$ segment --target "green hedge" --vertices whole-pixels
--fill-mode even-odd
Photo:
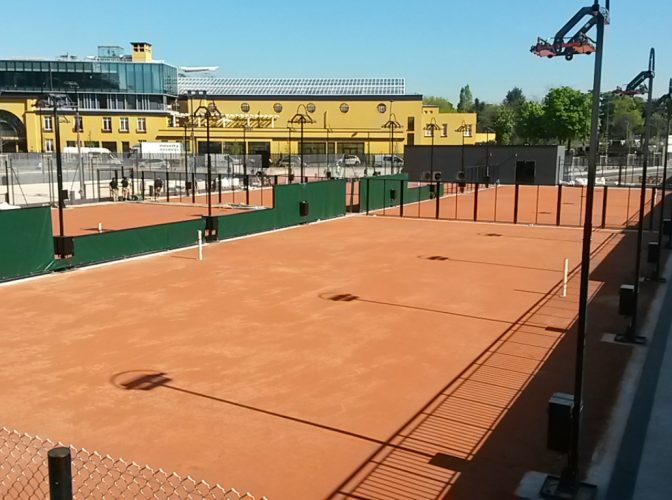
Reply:
[[[43,273],[52,269],[54,265],[54,249],[52,228],[51,211],[50,207],[38,207],[0,211],[0,281],[8,280]]]

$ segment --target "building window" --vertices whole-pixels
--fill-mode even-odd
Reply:
[[[249,103],[242,103],[241,106],[241,110],[243,113],[247,113],[250,111],[250,107]]]
[[[466,137],[472,137],[472,125],[466,125],[466,123],[463,127],[463,136]]]
[[[314,103],[310,103],[306,105],[306,110],[310,113],[314,113],[316,110],[316,106]]]
[[[380,103],[377,105],[377,109],[380,114],[385,113],[387,110],[387,105],[384,103]]]
[[[81,116],[75,116],[74,125],[74,131],[83,132],[83,120]]]
[[[45,152],[53,152],[54,150],[54,144],[53,140],[49,139],[48,139],[46,140],[45,141],[44,148]]]
[[[103,117],[102,120],[102,131],[105,132],[111,132],[112,130],[112,118],[110,117]]]
[[[142,117],[139,117],[137,120],[137,131],[142,133],[146,132],[146,118]]]
[[[275,103],[273,107],[274,111],[277,113],[278,113],[282,112],[283,108],[282,104],[280,103]]]
[[[347,113],[349,110],[349,105],[346,103],[342,103],[339,108],[342,113]]]
[[[53,129],[53,117],[49,116],[45,116],[43,119],[43,129],[46,131],[52,131]]]
[[[409,117],[408,117],[407,123],[408,125],[407,129],[409,130],[407,131],[414,131],[414,126],[415,120],[413,116]]]
[[[443,137],[447,137],[448,135],[448,124],[442,124],[442,129],[441,136]]]
[[[119,131],[122,132],[128,132],[129,130],[129,119],[126,117],[121,117],[120,120],[120,126]]]
[[[66,141],[66,146],[69,147],[77,147],[77,145],[76,141],[73,141],[70,140]]]

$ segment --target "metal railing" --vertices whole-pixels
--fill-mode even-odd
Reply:
[[[170,498],[215,499],[243,499],[254,500],[258,498],[249,493],[185,476],[92,451],[70,446],[2,427],[0,431],[0,498],[10,499],[29,498],[56,498],[65,500],[72,498],[113,498],[166,499]]]

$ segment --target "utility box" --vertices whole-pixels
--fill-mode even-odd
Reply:
[[[625,316],[632,316],[634,312],[635,285],[621,285],[619,295],[619,307],[618,311],[620,315]]]
[[[299,213],[301,217],[307,217],[309,214],[309,203],[306,201],[300,201],[299,204]]]
[[[647,254],[647,263],[655,263],[658,261],[660,249],[659,248],[658,242],[649,242],[647,249],[648,249]]]
[[[664,219],[663,222],[663,234],[667,236],[672,236],[672,219]]]
[[[550,399],[548,405],[548,424],[547,449],[565,453],[569,451],[572,425],[572,414],[574,403],[574,398],[572,394],[560,393],[554,393]]]

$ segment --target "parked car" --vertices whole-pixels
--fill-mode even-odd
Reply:
[[[358,166],[362,164],[361,159],[357,155],[349,154],[344,154],[337,160],[336,164],[340,166]]]
[[[301,156],[290,155],[292,156],[284,156],[279,158],[276,162],[276,166],[281,167],[285,167],[300,168],[301,164]],[[306,163],[305,160],[303,164],[304,168],[308,167],[307,161]]]
[[[403,159],[396,155],[391,155],[374,155],[373,166],[376,167],[384,167],[391,166],[399,168],[403,167],[404,163]]]

